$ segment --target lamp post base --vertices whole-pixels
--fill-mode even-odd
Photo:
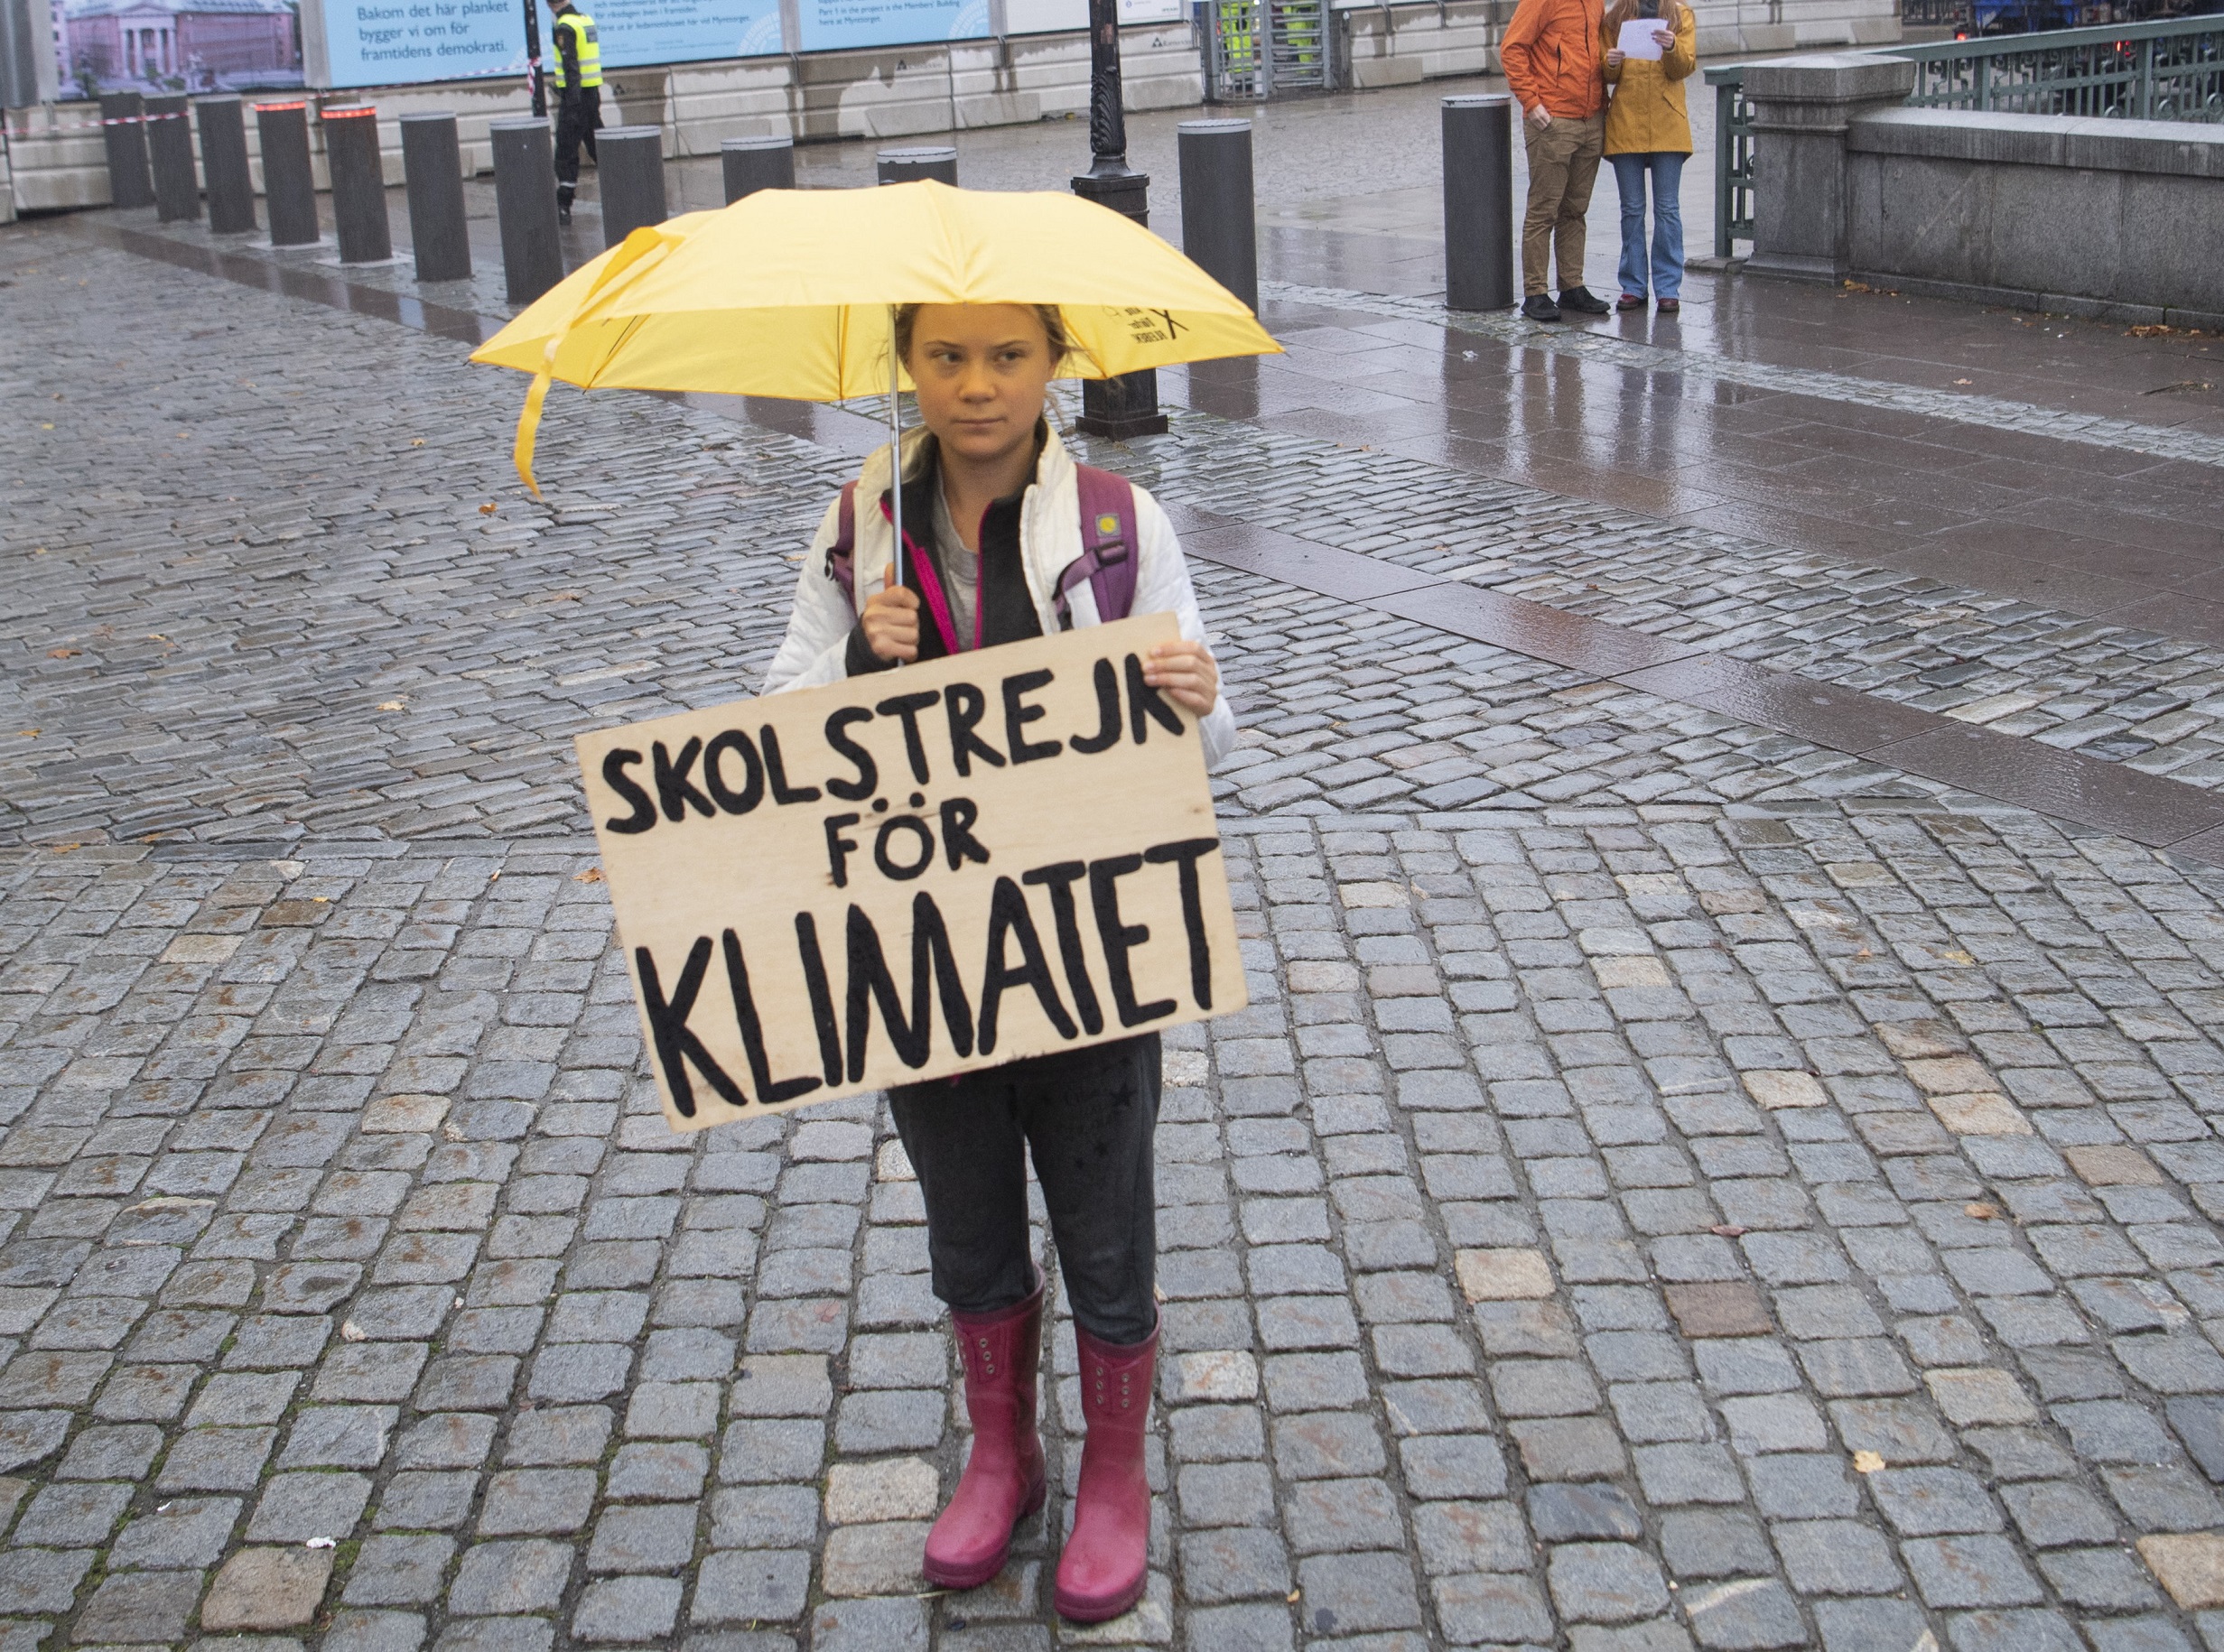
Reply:
[[[1158,406],[1155,370],[1146,369],[1106,380],[1083,380],[1083,411],[1076,426],[1084,433],[1115,440],[1167,432],[1169,422]],[[1147,226],[1149,175],[1116,163],[1099,162],[1099,170],[1072,178],[1073,192]]]

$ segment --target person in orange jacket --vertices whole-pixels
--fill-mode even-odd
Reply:
[[[1693,147],[1682,84],[1697,67],[1695,19],[1692,8],[1678,0],[1617,0],[1605,15],[1603,35],[1605,79],[1614,89],[1605,121],[1605,155],[1614,172],[1621,201],[1622,247],[1617,310],[1641,310],[1650,294],[1662,312],[1677,312],[1685,259],[1679,187],[1681,170]],[[1652,23],[1649,32],[1661,54],[1656,60],[1625,56],[1618,47],[1625,23]],[[1653,234],[1648,256],[1645,218],[1648,174],[1651,186]]]
[[[1520,0],[1499,48],[1503,73],[1522,110],[1530,181],[1522,236],[1523,314],[1534,321],[1559,321],[1563,309],[1584,314],[1606,314],[1609,307],[1584,285],[1585,217],[1603,152],[1606,98],[1601,40],[1603,24],[1601,0]],[[1548,278],[1556,258],[1560,296],[1555,304]]]

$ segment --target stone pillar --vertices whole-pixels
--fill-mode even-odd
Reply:
[[[956,188],[958,182],[956,149],[949,146],[915,146],[886,149],[876,152],[876,181],[881,185],[931,180]]]
[[[1750,273],[1835,282],[1847,274],[1847,141],[1849,122],[1862,113],[1903,104],[1915,85],[1917,67],[1907,59],[1849,52],[1814,55],[1750,65],[1744,71],[1744,93],[1754,103],[1755,230],[1753,253],[1745,268]]]
[[[793,139],[786,135],[727,138],[721,144],[725,198],[729,205],[763,189],[792,190],[796,187]]]
[[[652,125],[623,125],[604,129],[597,135],[598,195],[606,248],[619,246],[636,228],[658,225],[668,216],[664,163],[661,152],[663,128]]]
[[[544,117],[511,117],[489,122],[507,301],[516,305],[528,304],[563,278],[551,130]]]
[[[304,99],[256,105],[261,161],[271,243],[275,246],[308,246],[319,242],[321,234],[307,129],[307,105]]]
[[[1515,274],[1512,147],[1514,100],[1505,94],[1449,96],[1442,100],[1443,181],[1447,308],[1468,312],[1512,308],[1520,299]]]
[[[102,93],[98,102],[111,192],[111,203],[117,208],[142,208],[154,203],[146,144],[143,95],[135,92]]]
[[[392,251],[376,107],[326,107],[321,115],[340,263],[349,264],[380,263],[391,258]]]
[[[252,232],[256,227],[252,175],[245,137],[243,99],[236,94],[207,97],[195,100],[202,168],[208,197],[210,232],[226,235]]]
[[[415,274],[420,282],[467,279],[472,273],[456,116],[451,113],[426,113],[402,116],[400,128]]]
[[[1186,255],[1255,312],[1258,303],[1258,287],[1252,121],[1242,119],[1183,121],[1177,125],[1177,152],[1181,190],[1183,250]]]

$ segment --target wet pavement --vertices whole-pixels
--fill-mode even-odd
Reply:
[[[0,711],[0,1652],[61,1645],[468,1652],[643,1643],[714,1652],[1076,1646],[1865,1649],[2224,1647],[2224,628],[2215,622],[2224,447],[2208,339],[1730,277],[1698,279],[1684,314],[1545,332],[1431,302],[1428,91],[1270,110],[1265,311],[1289,357],[1165,376],[1170,434],[1087,451],[1153,488],[1182,527],[1244,734],[1215,780],[1253,1007],[1171,1036],[1159,1146],[1167,1350],[1153,1430],[1153,1590],[1130,1620],[1079,1632],[1047,1611],[1062,1493],[992,1588],[935,1597],[916,1575],[918,1540],[964,1451],[908,1167],[871,1098],[681,1139],[658,1117],[570,764],[572,732],[747,693],[778,636],[796,552],[872,430],[857,412],[557,392],[541,444],[548,506],[521,495],[506,456],[522,383],[462,364],[499,294],[256,253],[125,214],[0,230],[9,587]],[[1056,181],[1077,126],[966,137],[975,181]],[[1065,1486],[1078,1460],[1074,1346],[1060,1320],[1047,1432]],[[806,178],[862,174],[858,145],[804,153]],[[1368,116],[1396,172],[1350,143]],[[1136,121],[1146,165],[1173,121]]]

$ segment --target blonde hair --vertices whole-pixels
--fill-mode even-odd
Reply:
[[[1075,343],[1065,323],[1061,311],[1057,305],[1038,303],[1022,306],[1032,311],[1044,330],[1054,371],[1075,349]],[[913,303],[896,306],[894,323],[894,340],[898,359],[907,363],[914,341],[914,330],[918,312],[925,305]]]
[[[1609,38],[1618,40],[1621,28],[1624,23],[1636,18],[1639,14],[1639,0],[1616,0],[1605,14],[1604,28]],[[1680,30],[1683,7],[1677,0],[1660,0],[1660,22],[1673,32]]]

